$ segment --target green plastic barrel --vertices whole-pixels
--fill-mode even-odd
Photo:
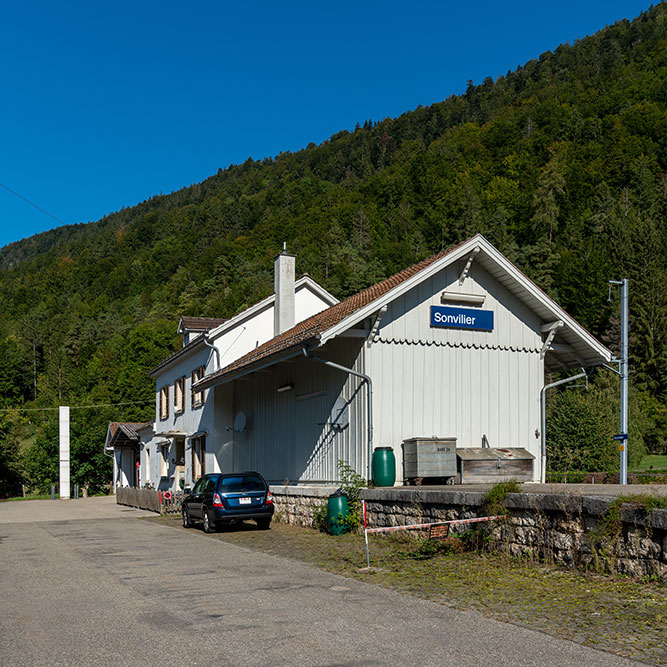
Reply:
[[[347,527],[344,522],[345,517],[347,517],[349,510],[348,500],[346,495],[339,491],[329,496],[327,507],[327,521],[329,533],[333,535],[338,535],[347,532]]]
[[[373,450],[372,461],[372,475],[373,481],[376,487],[386,487],[394,485],[396,478],[396,463],[394,453],[392,447],[380,447]]]

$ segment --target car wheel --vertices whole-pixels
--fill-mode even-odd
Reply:
[[[271,522],[271,518],[260,518],[262,519],[257,519],[257,524],[260,530],[268,530],[270,527]]]
[[[215,523],[211,521],[208,510],[204,506],[203,511],[203,529],[205,533],[211,533],[215,532]]]
[[[193,522],[186,507],[182,507],[182,521],[183,527],[187,529],[192,527],[193,526]]]

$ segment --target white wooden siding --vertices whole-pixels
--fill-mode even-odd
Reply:
[[[410,437],[425,436],[457,437],[457,447],[479,447],[485,434],[492,447],[524,447],[537,457],[539,453],[539,441],[534,435],[540,424],[539,395],[543,382],[544,367],[539,353],[542,344],[540,319],[493,277],[473,263],[469,276],[462,287],[457,284],[462,266],[450,266],[390,304],[382,320],[377,337],[367,352],[367,368],[375,383],[374,420],[376,428],[375,446],[393,446],[397,461],[397,480],[402,480],[402,441]],[[441,305],[440,296],[444,289],[486,295],[482,309],[494,311],[494,330],[489,332],[430,327],[430,305]],[[540,473],[536,464],[534,474]]]
[[[280,364],[270,371],[257,373],[234,382],[234,400],[235,412],[242,410],[248,415],[248,429],[241,434],[235,434],[233,467],[237,470],[257,470],[270,481],[282,483],[287,479],[290,483],[310,481],[331,482],[338,480],[337,465],[339,460],[344,460],[365,476],[367,463],[366,398],[366,386],[360,379],[301,356],[289,362]],[[339,340],[319,351],[318,355],[359,370],[362,362],[359,353],[362,344],[357,340]],[[350,420],[347,428],[337,431],[332,428],[330,421],[333,406],[339,395],[349,400]],[[277,393],[277,387],[293,383],[293,390]]]

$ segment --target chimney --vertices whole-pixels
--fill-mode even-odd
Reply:
[[[274,316],[274,337],[295,326],[295,256],[286,252],[286,244],[283,244],[283,251],[274,259],[274,287],[275,293]]]

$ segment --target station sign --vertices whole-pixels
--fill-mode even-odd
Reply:
[[[430,306],[430,326],[435,327],[489,331],[493,331],[494,327],[494,311],[476,309],[445,306]]]

